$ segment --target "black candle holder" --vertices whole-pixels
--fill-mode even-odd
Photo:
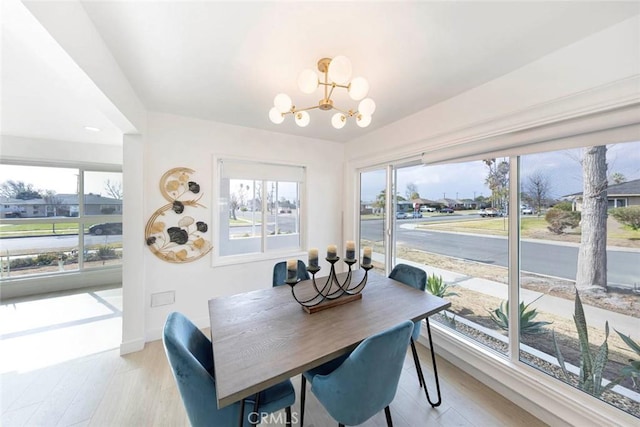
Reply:
[[[356,295],[362,292],[367,283],[368,271],[374,266],[370,265],[360,265],[365,271],[364,276],[360,282],[356,284],[352,284],[352,266],[357,263],[357,259],[345,259],[344,261],[348,266],[349,269],[345,280],[341,283],[338,279],[335,269],[335,264],[340,260],[339,256],[334,258],[325,258],[331,265],[329,275],[324,283],[319,288],[315,275],[322,269],[318,266],[308,266],[307,270],[312,276],[312,282],[315,293],[311,298],[301,299],[296,295],[296,285],[300,280],[296,278],[294,279],[288,279],[284,282],[291,286],[292,294],[295,300],[304,307],[308,308],[317,306],[326,301],[336,300],[341,297],[349,295]],[[334,291],[331,289],[335,285]]]

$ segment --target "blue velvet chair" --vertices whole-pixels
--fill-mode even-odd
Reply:
[[[426,323],[430,347],[432,362],[436,385],[438,399],[435,403],[431,401],[426,384],[415,345],[415,342],[420,335],[422,321],[416,322],[410,342],[413,357],[420,385],[424,388],[427,400],[432,407],[438,407],[441,403],[441,396],[437,370],[436,362],[428,317],[425,319]],[[388,277],[392,279],[422,291],[425,291],[427,275],[424,270],[404,264],[397,264]]]
[[[300,426],[303,427],[306,386],[307,379],[311,384],[311,390],[332,417],[338,422],[339,426],[362,424],[384,408],[388,426],[393,426],[389,406],[395,396],[407,348],[414,325],[411,321],[405,321],[387,330],[372,336],[361,342],[352,353],[305,372],[302,376]]]
[[[273,274],[273,287],[284,285],[285,283],[287,273],[286,266],[286,261],[282,261],[274,265]],[[298,279],[303,280],[307,280],[311,278],[307,270],[306,265],[303,261],[299,260],[297,262],[297,275]]]
[[[259,393],[258,406],[255,405],[255,398],[242,400],[220,409],[217,408],[217,400],[212,345],[210,340],[188,319],[180,313],[174,312],[167,317],[163,333],[163,344],[191,425],[195,427],[200,427],[243,425],[245,420],[249,420],[250,424],[255,425],[259,420],[251,413],[271,413],[285,408],[287,425],[291,426],[291,407],[295,400],[295,392],[290,380],[279,383]]]

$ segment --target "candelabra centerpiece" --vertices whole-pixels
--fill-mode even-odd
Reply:
[[[326,260],[330,265],[330,273],[325,279],[316,279],[316,274],[322,269],[318,264],[318,250],[314,248],[309,250],[309,262],[306,270],[311,274],[311,294],[307,287],[304,296],[298,294],[296,285],[300,281],[297,276],[297,260],[287,260],[287,276],[285,283],[290,285],[293,297],[308,313],[312,313],[363,298],[361,292],[366,286],[369,270],[373,268],[371,261],[371,247],[365,247],[362,261],[360,265],[365,272],[363,278],[358,282],[353,282],[353,267],[358,261],[355,257],[355,243],[351,241],[346,241],[346,255],[343,261],[348,267],[348,271],[343,281],[339,280],[336,270],[336,264],[340,259],[337,255],[336,245],[328,245]]]

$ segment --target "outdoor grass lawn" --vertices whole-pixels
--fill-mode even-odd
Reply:
[[[54,229],[53,224],[49,223],[41,223],[35,224],[24,224],[14,225],[5,224],[0,226],[0,237],[15,237],[27,235],[49,235],[53,233]],[[55,230],[56,234],[78,234],[78,223],[59,223],[55,225]]]
[[[466,221],[457,221],[433,223],[422,223],[418,227],[422,229],[426,229],[489,235],[508,236],[508,218],[504,217],[498,218],[485,218]],[[578,228],[563,235],[551,235],[547,228],[548,224],[543,217],[527,217],[521,216],[521,238],[541,238],[541,236],[546,235],[550,238],[573,237],[577,237],[579,243],[580,229]],[[607,225],[608,233],[608,239],[624,240],[632,242],[636,242],[640,240],[640,231],[634,231],[630,227],[621,225],[614,219],[609,217]]]

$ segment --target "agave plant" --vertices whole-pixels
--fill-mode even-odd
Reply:
[[[605,322],[605,338],[603,342],[596,353],[592,355],[589,345],[588,333],[586,319],[581,301],[578,293],[576,289],[576,294],[574,312],[574,321],[578,335],[580,346],[580,371],[578,379],[578,388],[596,397],[600,397],[602,393],[611,389],[621,381],[622,376],[610,382],[604,387],[602,385],[602,375],[605,367],[608,361],[608,345],[607,343],[609,332],[608,322]],[[555,332],[553,332],[553,340],[557,359],[566,381],[569,382],[570,378],[569,374],[566,368],[564,360],[555,336]]]
[[[450,296],[457,296],[458,294],[452,291],[448,291],[449,285],[445,284],[441,276],[437,276],[434,274],[432,274],[427,277],[427,281],[426,285],[428,292],[435,296],[442,298]]]
[[[636,378],[640,378],[640,360],[629,359],[629,365],[624,367],[621,371],[622,376],[630,378],[632,382],[634,387],[638,387],[638,384],[636,382]],[[636,342],[631,339],[629,335],[624,335],[616,330],[616,332],[629,348],[635,352],[640,357],[640,346]]]
[[[540,334],[545,332],[544,327],[552,323],[553,322],[541,321],[534,321],[534,318],[539,314],[535,308],[529,309],[529,306],[539,298],[525,305],[524,302],[520,302],[519,307],[519,313],[520,331],[522,334],[531,335]],[[490,312],[491,319],[503,330],[509,330],[509,317],[508,300],[501,302],[499,307]]]

